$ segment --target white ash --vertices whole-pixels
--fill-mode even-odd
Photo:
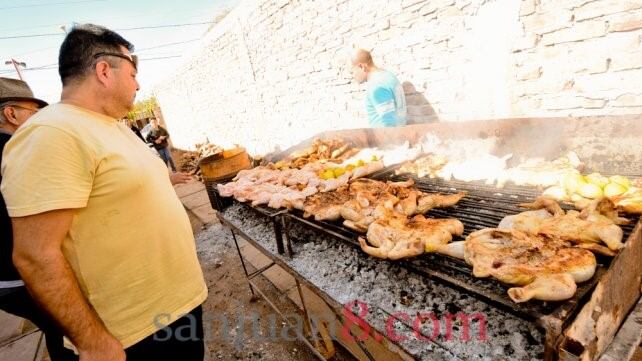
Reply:
[[[262,215],[256,210],[252,209],[249,205],[242,204],[235,202],[234,204],[224,210],[223,214],[226,219],[233,221],[234,225],[253,239],[259,242],[268,250],[274,254],[277,253],[276,243],[276,239],[274,231],[274,227],[270,218]]]
[[[206,229],[200,232],[195,239],[196,243],[197,253],[201,262],[204,266],[216,264],[220,263],[220,259],[226,254],[230,252],[233,247],[233,241],[230,231],[217,223],[210,226]]]
[[[530,323],[459,291],[409,271],[392,262],[375,259],[338,240],[297,224],[291,224],[290,235],[293,243],[294,255],[291,259],[284,256],[279,256],[283,261],[313,284],[339,303],[344,304],[357,300],[368,304],[369,312],[365,320],[382,334],[386,335],[386,321],[391,314],[401,312],[409,315],[410,319],[404,324],[397,322],[393,325],[396,333],[409,336],[407,340],[396,343],[417,359],[436,360],[442,359],[491,360],[503,359],[518,360],[537,360],[543,358],[543,333]],[[234,204],[223,213],[226,218],[274,254],[276,250],[271,220],[258,214],[244,205]],[[480,321],[473,319],[470,324],[470,341],[462,340],[462,320],[456,319],[453,325],[453,340],[445,340],[445,313],[455,314],[459,312],[470,314],[479,312],[486,317],[487,341],[479,341]],[[413,334],[412,325],[416,315],[420,313],[433,312],[442,318],[440,322],[441,333],[433,342],[417,340]],[[428,337],[433,332],[430,320],[420,331]]]

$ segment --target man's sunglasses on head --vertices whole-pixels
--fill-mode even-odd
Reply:
[[[96,59],[102,56],[112,56],[127,60],[128,61],[132,64],[135,69],[137,69],[138,59],[137,55],[126,54],[115,52],[102,52],[95,54],[93,57]]]

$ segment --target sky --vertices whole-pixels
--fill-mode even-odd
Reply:
[[[65,36],[63,26],[68,30],[74,23],[92,23],[102,25],[115,30],[134,45],[140,60],[138,78],[140,89],[136,100],[144,100],[150,96],[154,86],[180,64],[182,54],[187,54],[208,29],[209,24],[177,26],[149,29],[125,30],[133,28],[188,24],[210,22],[225,9],[231,9],[239,0],[26,0],[0,0],[0,77],[19,78],[13,66],[4,64],[11,59],[26,63],[26,68],[21,69],[24,80],[29,83],[36,96],[51,103],[59,101],[61,89],[57,68],[58,50]]]

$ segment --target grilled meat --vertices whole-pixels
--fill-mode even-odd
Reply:
[[[341,209],[344,203],[350,200],[351,196],[347,186],[344,186],[334,191],[318,193],[307,198],[304,203],[304,217],[309,217],[313,215],[315,220],[320,221],[337,221],[341,216]]]
[[[505,283],[518,286],[508,289],[509,297],[516,302],[523,302],[533,299],[548,301],[555,301],[564,300],[572,297],[576,290],[576,283],[584,282],[591,278],[595,272],[596,266],[595,256],[589,251],[575,247],[570,243],[553,236],[529,234],[518,230],[484,229],[470,234],[464,243],[464,257],[467,263],[473,266],[473,275],[477,277],[487,277],[491,276]]]
[[[556,237],[575,243],[591,243],[598,244],[603,241],[611,251],[616,251],[622,248],[623,231],[613,220],[599,213],[597,209],[586,209],[582,212],[572,211],[564,212],[556,201],[545,197],[541,197],[532,203],[519,204],[520,206],[540,210],[525,212],[515,215],[505,217],[499,224],[500,229],[513,229],[535,234],[541,234]]]
[[[358,238],[363,251],[375,257],[394,260],[416,256],[426,252],[432,252],[451,241],[453,235],[462,235],[464,227],[462,223],[455,219],[428,219],[421,215],[417,215],[410,219],[404,214],[381,207],[376,209],[376,220],[368,227],[367,236],[367,242],[362,237]]]

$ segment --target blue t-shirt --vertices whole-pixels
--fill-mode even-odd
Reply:
[[[366,109],[371,127],[390,127],[406,125],[407,108],[403,88],[396,76],[392,73],[386,70],[382,70],[371,74],[367,82],[366,99]]]

